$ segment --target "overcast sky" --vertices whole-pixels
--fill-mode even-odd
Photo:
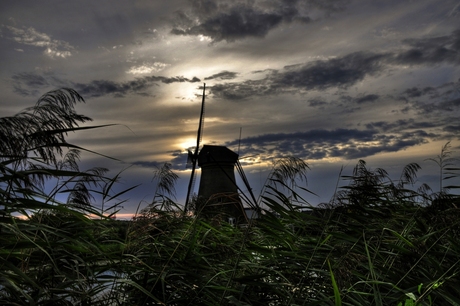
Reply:
[[[423,167],[418,179],[437,190],[436,168],[424,159],[436,156],[447,141],[452,141],[452,150],[459,152],[460,110],[460,1],[456,0],[355,0],[290,0],[216,1],[212,0],[126,1],[91,1],[32,0],[27,1],[0,1],[0,64],[1,116],[10,116],[35,103],[40,96],[50,90],[66,86],[76,89],[87,102],[77,106],[77,111],[94,119],[93,125],[113,123],[120,125],[89,132],[82,132],[69,136],[73,143],[118,159],[123,162],[104,160],[94,155],[84,155],[81,168],[104,165],[116,173],[124,169],[119,189],[143,184],[129,195],[123,213],[130,213],[150,202],[154,192],[152,177],[154,166],[170,161],[181,177],[176,188],[178,203],[184,201],[190,170],[185,171],[186,149],[194,145],[199,118],[202,88],[206,82],[206,108],[203,143],[225,145],[238,152],[240,127],[242,132],[239,152],[247,176],[257,195],[274,159],[285,156],[301,157],[309,163],[308,188],[319,195],[307,197],[312,204],[330,201],[341,167],[349,175],[360,158],[372,168],[382,167],[397,178],[405,164],[416,161]]]

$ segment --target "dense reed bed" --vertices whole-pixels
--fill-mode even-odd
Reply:
[[[177,177],[167,164],[157,172],[158,186],[154,202],[130,221],[114,221],[107,212],[112,211],[125,192],[114,193],[113,188],[119,176],[106,177],[107,169],[96,168],[82,171],[78,167],[79,152],[84,149],[66,142],[66,134],[81,129],[78,125],[91,119],[75,113],[74,106],[83,99],[72,89],[63,89],[45,94],[35,106],[13,117],[0,118],[0,304],[5,305],[460,305],[460,262],[459,197],[449,191],[457,189],[457,170],[448,143],[432,161],[438,164],[443,185],[438,193],[424,185],[416,191],[413,187],[420,165],[407,164],[398,180],[392,180],[384,169],[369,169],[364,161],[358,162],[351,176],[343,176],[344,183],[330,202],[313,208],[300,197],[296,180],[305,180],[308,166],[300,160],[293,158],[277,162],[256,208],[260,207],[258,218],[244,226],[232,226],[226,222],[226,216],[202,218],[199,211],[185,215],[170,197]],[[91,205],[96,195],[105,209],[97,210]],[[54,182],[53,190],[44,187]]]

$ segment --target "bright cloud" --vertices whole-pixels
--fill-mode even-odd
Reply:
[[[147,74],[157,72],[159,72],[170,66],[170,64],[159,62],[156,62],[152,63],[144,63],[141,65],[131,67],[127,72],[129,74]]]
[[[45,49],[43,53],[48,56],[52,58],[66,58],[72,55],[71,51],[75,48],[65,41],[53,39],[47,33],[42,33],[38,31],[32,27],[26,28],[19,28],[11,26],[7,26],[3,25],[2,28],[6,29],[10,34],[9,38],[20,44],[33,46]]]

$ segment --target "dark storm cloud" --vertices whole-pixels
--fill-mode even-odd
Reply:
[[[320,1],[316,0],[302,1],[294,0],[272,1],[225,1],[195,0],[191,2],[191,10],[187,12],[183,10],[176,11],[175,25],[170,33],[178,35],[203,35],[209,37],[215,42],[224,41],[231,42],[248,37],[264,37],[273,29],[284,23],[300,22],[305,24],[313,21],[309,15],[314,14],[316,19],[320,19],[328,16],[335,12],[342,11],[346,8],[350,1],[346,0],[330,0]]]
[[[413,106],[419,113],[420,114],[431,115],[436,113],[445,112],[458,112],[460,109],[460,98],[456,98],[450,100],[439,102],[433,101],[435,102],[415,102],[414,101]]]
[[[41,88],[46,88],[49,84],[48,80],[44,77],[40,75],[33,73],[20,73],[12,76],[13,91],[18,94],[22,96],[35,96],[39,94]]]
[[[209,88],[210,92],[213,96],[221,99],[230,100],[243,100],[249,97],[254,96],[259,96],[270,95],[275,94],[270,84],[270,80],[264,79],[265,80],[255,81],[250,80],[238,83],[236,82],[233,83],[217,84]]]
[[[172,165],[174,170],[182,171],[186,169],[189,169],[191,165],[192,164],[188,163],[189,160],[187,151],[175,150],[176,151],[172,151],[168,152],[171,154],[172,159],[169,161]]]
[[[422,89],[417,87],[413,87],[408,89],[403,92],[403,95],[409,98],[421,97],[427,94],[433,94],[435,91],[436,90],[432,87],[426,87]]]
[[[38,92],[37,89],[43,89],[47,87],[62,87],[69,86],[75,89],[85,97],[99,97],[107,95],[112,95],[116,97],[122,97],[128,94],[150,95],[147,91],[149,88],[160,82],[166,84],[181,82],[188,82],[190,83],[201,82],[200,78],[194,77],[191,80],[182,76],[173,77],[153,76],[148,76],[125,82],[116,82],[108,80],[94,80],[88,83],[77,83],[60,79],[52,75],[41,75],[34,73],[22,73],[12,76],[14,91],[22,95],[34,95]]]
[[[385,55],[361,52],[356,52],[340,58],[335,58],[325,61],[317,61],[293,68],[288,67],[286,72],[278,75],[274,75],[274,81],[276,85],[282,87],[286,86],[308,90],[315,89],[325,89],[331,87],[347,87],[352,85],[359,81],[363,80],[366,75],[375,73],[381,69],[382,60],[384,59]]]
[[[351,139],[359,139],[362,141],[368,141],[372,140],[375,133],[373,130],[362,131],[354,129],[341,129],[331,130],[317,129],[306,132],[284,133],[270,134],[266,134],[258,136],[241,139],[241,144],[250,145],[256,144],[259,145],[264,145],[282,142],[284,141],[301,140],[311,143],[330,142],[340,143],[345,142]],[[237,144],[239,142],[235,140],[235,141],[228,143],[229,146]]]
[[[416,60],[407,55],[412,51],[408,50],[397,52],[380,53],[362,52],[356,52],[340,57],[323,60],[314,61],[302,64],[288,66],[283,69],[266,71],[267,77],[261,80],[249,80],[238,83],[217,84],[211,88],[211,92],[215,97],[230,100],[243,100],[252,96],[272,95],[282,93],[296,93],[314,90],[325,90],[331,88],[348,88],[363,80],[367,77],[380,74],[391,65],[399,64],[404,65],[410,64],[429,65],[436,63],[449,62],[460,65],[460,30],[456,30],[451,35],[426,39],[415,39],[404,41],[422,55]],[[408,89],[401,94],[400,99],[407,100],[418,97],[427,96],[434,98],[439,95],[440,87],[436,88],[428,86],[423,88],[413,87]],[[376,94],[369,94],[365,96],[356,98],[355,102],[359,104],[367,102],[374,102],[380,97]],[[454,102],[441,104],[441,109],[453,108]],[[455,87],[455,84],[445,84],[444,86]],[[424,109],[423,104],[419,108]],[[444,49],[449,51],[439,51]]]
[[[222,71],[222,72],[215,74],[205,78],[205,80],[218,79],[222,80],[226,80],[233,79],[237,77],[238,73],[234,72],[226,71]]]
[[[183,171],[190,168],[192,166],[188,164],[187,163],[188,159],[188,155],[187,151],[175,150],[174,151],[170,151],[166,152],[172,157],[166,162],[171,164],[173,170],[178,171]],[[165,162],[166,161],[136,161],[132,163],[132,164],[146,168],[155,169],[157,169],[162,166]]]
[[[428,38],[416,39],[407,39],[403,41],[410,48],[395,55],[395,60],[397,63],[410,64],[433,64],[445,62],[452,63],[457,65],[460,64],[460,30],[455,30],[451,35]]]
[[[460,99],[460,79],[456,82],[449,82],[433,87],[429,86],[421,88],[419,87],[413,87],[405,90],[395,99],[405,101],[413,109],[417,111],[421,114],[429,114],[434,112],[447,111],[452,111],[458,108],[458,99]]]
[[[332,157],[340,157],[344,156],[348,159],[352,159],[365,158],[374,155],[378,153],[387,152],[397,152],[408,148],[414,146],[423,144],[429,142],[423,138],[410,138],[408,139],[390,139],[393,141],[383,141],[377,145],[361,146],[352,146],[338,149],[334,153],[336,154],[331,154]]]
[[[360,97],[356,99],[356,103],[360,104],[365,103],[375,102],[375,101],[379,99],[379,95],[374,94],[371,94],[367,95]]]
[[[318,97],[317,97],[309,100],[308,99],[309,104],[310,105],[308,106],[321,108],[328,104],[322,98]]]
[[[33,73],[20,73],[12,76],[13,81],[24,84],[25,85],[32,88],[41,88],[49,86],[49,84],[46,78],[40,75]]]
[[[453,133],[456,137],[460,138],[460,124],[451,124],[444,127],[443,130],[450,133]]]
[[[144,78],[148,81],[156,82],[154,81],[160,81],[166,84],[181,82],[188,82],[192,83],[201,82],[200,78],[194,77],[191,79],[185,78],[181,76],[179,77],[146,77]]]
[[[343,57],[320,61],[316,61],[301,65],[287,66],[283,70],[275,71],[271,71],[265,79],[254,81],[249,80],[239,83],[229,83],[216,85],[211,88],[211,92],[215,97],[233,100],[241,100],[251,96],[271,95],[281,93],[291,93],[300,91],[317,90],[322,90],[334,87],[346,88],[362,80],[368,75],[377,73],[382,68],[382,63],[386,56],[372,53],[356,52]],[[368,95],[363,99],[368,101],[379,98],[374,95]]]
[[[36,96],[43,93],[45,90],[51,86],[56,87],[68,87],[69,83],[60,79],[51,73],[40,74],[33,72],[24,72],[16,74],[11,77],[13,89],[14,92],[20,95],[25,96]]]
[[[318,129],[305,132],[266,134],[258,136],[241,139],[241,142],[236,140],[225,144],[228,146],[234,146],[240,143],[242,155],[257,155],[263,153],[271,158],[289,155],[307,159],[319,159],[337,157],[344,157],[348,159],[364,158],[370,156],[383,152],[396,152],[412,146],[419,145],[427,142],[427,138],[431,136],[423,131],[419,131],[390,135],[379,134],[376,130],[370,129],[366,130],[348,129],[342,129],[330,130]]]
[[[401,132],[402,130],[415,129],[426,129],[438,127],[442,124],[428,121],[417,121],[412,118],[409,119],[403,119],[392,122],[383,121],[373,122],[366,124],[367,129],[377,129],[383,132]]]
[[[438,50],[450,50],[459,55],[460,31],[458,30],[447,36],[422,39],[414,39],[403,41],[413,49],[420,51],[422,55],[415,61],[408,56],[408,50],[397,53],[384,53],[356,52],[340,57],[288,66],[282,69],[265,71],[266,77],[260,80],[249,80],[241,82],[235,82],[213,85],[209,91],[217,98],[229,100],[243,100],[250,97],[274,95],[282,93],[300,93],[312,90],[323,90],[331,88],[340,88],[345,89],[363,80],[367,77],[381,73],[387,68],[388,64],[428,64],[447,61],[453,62],[457,61],[451,53]],[[57,82],[60,86],[65,85],[74,87],[86,96],[95,97],[110,95],[121,97],[128,94],[149,95],[147,89],[159,82],[167,84],[178,82],[200,82],[200,79],[196,78],[149,76],[125,82],[116,82],[109,80],[95,80],[88,83],[75,83],[56,80],[51,81],[49,77],[36,74],[23,73],[13,76],[15,92],[24,95],[29,95],[36,92],[32,90],[45,85],[56,86]],[[436,88],[430,87],[419,88],[413,87],[403,92],[400,98],[407,101],[413,98],[428,95],[433,98],[438,94]],[[223,71],[206,78],[206,80],[216,79],[229,80],[237,76],[237,72]],[[359,104],[376,101],[379,97],[376,93],[356,98],[355,102]],[[415,107],[421,112],[429,112],[434,106],[430,103],[419,102]],[[457,108],[455,100],[439,104],[440,110],[449,110]]]
[[[203,35],[211,38],[215,41],[220,41],[225,40],[230,42],[247,36],[258,37],[264,37],[270,29],[280,24],[282,20],[282,16],[276,14],[260,12],[256,11],[251,8],[239,8],[237,7],[228,12],[213,17],[203,21],[201,24],[185,29],[173,29],[171,33],[178,35]]]
[[[454,99],[442,102],[437,105],[439,110],[441,110],[447,112],[454,112],[459,110],[460,106],[460,98],[455,98],[457,99]]]

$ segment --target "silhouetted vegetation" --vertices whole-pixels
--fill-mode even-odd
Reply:
[[[114,221],[109,213],[122,202],[115,201],[127,191],[112,193],[119,175],[108,179],[106,169],[97,168],[81,171],[78,164],[80,148],[66,141],[65,134],[83,129],[78,125],[91,119],[75,112],[74,105],[83,99],[72,89],[62,89],[44,95],[36,105],[13,117],[0,119],[0,304],[9,305],[460,305],[460,223],[459,197],[449,191],[458,189],[456,160],[452,158],[449,143],[441,149],[441,155],[431,160],[439,165],[441,185],[439,192],[434,192],[426,184],[414,189],[420,165],[412,163],[403,168],[399,180],[392,180],[384,169],[370,169],[363,160],[358,162],[351,176],[341,176],[347,182],[328,203],[313,207],[300,197],[297,181],[307,180],[308,165],[299,159],[289,158],[276,163],[258,203],[262,208],[260,217],[243,227],[229,225],[224,215],[201,219],[199,211],[184,215],[174,199],[176,176],[167,163],[154,172],[158,183],[152,203],[131,221]],[[95,194],[101,199],[102,210],[92,208]],[[45,182],[55,184],[51,191],[45,192]],[[58,201],[58,195],[67,194],[66,201]]]

